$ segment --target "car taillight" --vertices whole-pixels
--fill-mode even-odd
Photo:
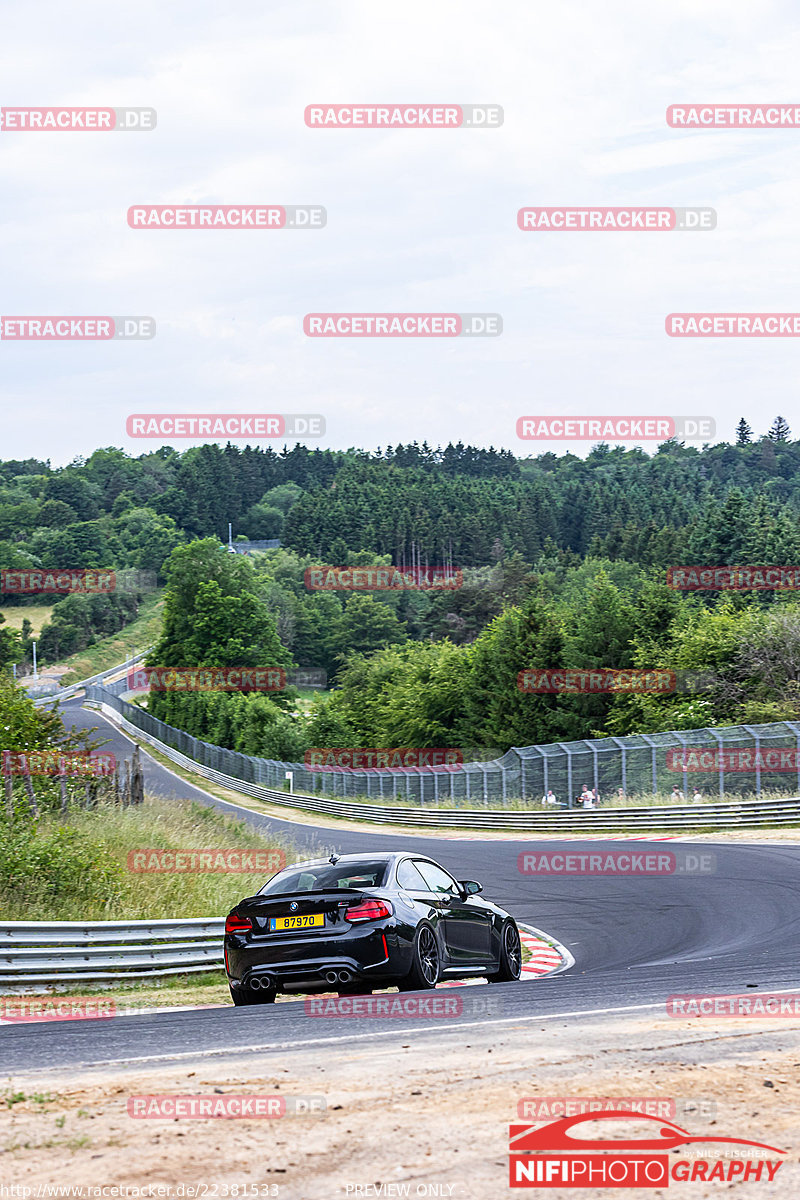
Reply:
[[[393,912],[393,907],[388,901],[380,900],[368,900],[347,908],[344,918],[349,922],[356,923],[381,919],[391,916]]]
[[[247,917],[243,917],[234,911],[226,917],[225,928],[225,934],[240,932],[244,932],[252,930],[252,921]]]

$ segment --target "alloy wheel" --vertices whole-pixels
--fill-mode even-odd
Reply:
[[[419,938],[419,956],[422,973],[429,984],[433,985],[437,979],[439,964],[438,951],[434,934],[429,928],[423,926]]]

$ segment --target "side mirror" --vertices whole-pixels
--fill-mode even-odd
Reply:
[[[482,885],[478,882],[470,880],[459,881],[459,886],[465,895],[475,895],[483,891]]]

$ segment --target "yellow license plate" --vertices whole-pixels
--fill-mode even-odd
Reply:
[[[324,914],[306,915],[269,918],[269,927],[270,931],[300,930],[324,926]]]

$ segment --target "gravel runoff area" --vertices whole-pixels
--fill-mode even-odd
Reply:
[[[724,1195],[793,1198],[800,1194],[800,1072],[800,1028],[790,1020],[681,1020],[651,1013],[616,1013],[604,1015],[520,1019],[464,1027],[442,1020],[432,1032],[411,1033],[398,1027],[381,1036],[349,1040],[345,1020],[319,1021],[322,1044],[229,1056],[187,1057],[170,1062],[21,1075],[5,1080],[5,1103],[0,1104],[0,1170],[6,1185],[60,1185],[81,1188],[89,1198],[89,1187],[171,1185],[161,1196],[232,1196],[275,1196],[283,1200],[364,1200],[368,1197],[433,1196],[467,1200],[508,1196],[508,1125],[517,1121],[520,1100],[564,1097],[674,1099],[674,1121],[695,1135],[749,1138],[789,1151],[773,1182],[692,1182],[685,1193],[695,1200]],[[127,1115],[128,1100],[144,1094],[199,1094],[218,1100],[231,1093],[306,1098],[306,1110],[278,1119],[135,1119]],[[632,1191],[567,1190],[548,1188],[550,1197],[632,1195]],[[681,1194],[681,1183],[672,1181],[669,1191],[646,1189],[646,1197]]]

